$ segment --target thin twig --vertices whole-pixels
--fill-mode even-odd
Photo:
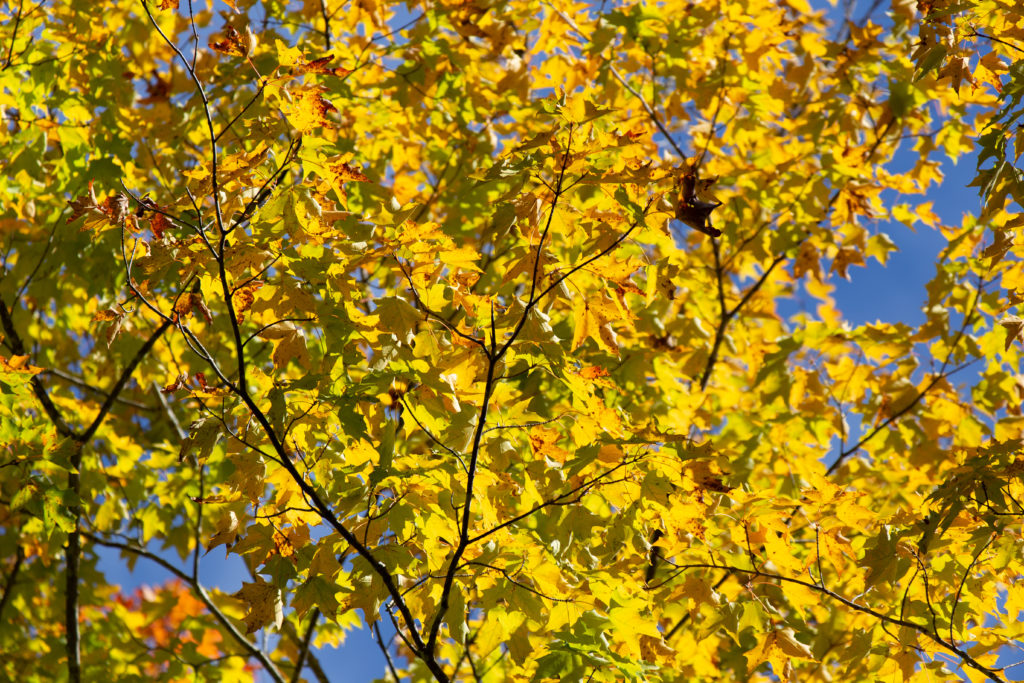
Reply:
[[[494,389],[497,376],[497,364],[520,333],[540,297],[536,297],[537,281],[545,238],[549,234],[561,195],[571,149],[573,129],[570,125],[568,142],[562,156],[561,165],[547,222],[537,246],[537,254],[532,271],[530,291],[527,304],[515,328],[500,350],[496,349],[493,318],[490,350],[483,348],[488,361],[482,399],[472,440],[466,483],[465,502],[459,529],[459,540],[449,559],[438,607],[430,625],[426,645],[426,652],[433,658],[442,621],[446,618],[451,593],[454,588],[454,579],[462,557],[470,543],[471,512],[475,480],[483,435],[489,408],[489,403]]]
[[[733,308],[726,310],[724,306],[724,296],[722,280],[722,274],[719,264],[717,242],[712,238],[715,257],[721,309],[721,314],[709,356],[700,380],[700,386],[702,390],[706,389],[716,362],[719,349],[724,339],[729,323],[760,289],[765,283],[775,268],[784,260],[786,256],[779,256],[775,258],[761,276],[743,295],[740,300]]]
[[[107,397],[108,393],[89,383],[83,379],[57,369],[51,368],[46,368],[39,374],[44,375],[50,375],[61,379],[75,386],[77,386],[91,393]],[[158,410],[157,407],[128,399],[118,397],[113,399],[118,403],[149,412]]]
[[[22,17],[23,4],[24,0],[19,0],[19,4],[8,49],[8,53],[3,67],[0,71],[8,69],[12,63],[14,46],[16,41],[19,28]]]
[[[247,365],[241,330],[235,311],[230,284],[226,268],[226,254],[228,231],[223,218],[218,181],[218,152],[209,99],[197,75],[177,47],[159,27],[145,0],[140,0],[145,11],[155,29],[167,45],[175,52],[188,72],[201,99],[209,133],[211,161],[211,196],[213,200],[219,243],[215,259],[237,363],[237,379],[232,383],[213,361],[212,357],[194,335],[187,335],[190,346],[205,359],[227,388],[240,399],[265,434],[279,462],[327,524],[337,532],[369,565],[372,570],[379,576],[405,622],[413,651],[441,683],[446,683],[449,679],[434,656],[432,648],[426,648],[417,628],[417,622],[402,596],[396,577],[342,522],[320,494],[295,466],[283,441],[272,425],[265,411],[259,407],[249,390],[247,378]]]
[[[44,411],[59,434],[63,437],[74,437],[75,433],[62,416],[43,385],[38,375],[33,375],[30,382],[33,392],[42,406]],[[0,326],[5,334],[7,343],[15,355],[27,355],[24,344],[14,325],[11,312],[0,298]]]
[[[129,362],[111,388],[107,393],[106,398],[92,422],[78,438],[83,443],[88,442],[98,429],[112,408],[115,401],[138,365],[172,324],[168,320],[164,320],[143,344]]]
[[[19,542],[15,552],[15,559],[12,567],[6,578],[3,591],[0,595],[0,623],[8,623],[3,620],[3,610],[13,594],[15,584],[25,557],[23,548]]]
[[[908,628],[924,636],[943,648],[955,654],[968,666],[986,675],[989,679],[998,683],[1005,683],[1005,679],[1001,677],[996,670],[986,667],[975,659],[971,655],[954,644],[945,640],[934,631],[919,623],[905,619],[893,617],[857,603],[833,591],[815,583],[758,570],[748,569],[732,566],[707,563],[694,563],[685,565],[678,565],[677,575],[692,569],[724,569],[731,573],[771,579],[785,583],[795,584],[813,590],[854,610],[871,616],[886,624]]]
[[[949,621],[949,643],[955,643],[954,632],[953,634],[956,612],[959,605],[963,588],[974,566],[978,561],[983,552],[987,549],[999,535],[991,532],[989,540],[977,551],[971,562],[965,570],[957,589],[950,612]]]
[[[541,502],[526,512],[500,523],[488,530],[469,539],[469,544],[474,544],[503,529],[513,525],[531,516],[537,512],[547,507],[565,505],[571,503],[578,502],[586,491],[599,484],[610,475],[624,467],[638,462],[641,458],[636,457],[630,460],[626,460],[579,485],[554,497]],[[566,500],[574,496],[574,500]]]
[[[967,327],[973,321],[975,312],[983,290],[982,282],[979,282],[972,304],[964,316],[963,322],[955,336],[944,361],[939,370],[932,379],[915,397],[911,402],[885,419],[852,446],[842,451],[826,471],[826,475],[830,475],[837,470],[846,459],[890,425],[907,413],[914,409],[927,394],[941,381],[945,380],[948,375],[946,370],[953,358],[953,354],[966,332]]]
[[[310,648],[313,636],[321,613],[318,608],[314,608],[311,613],[310,621],[301,643],[290,683],[298,683],[305,660]]]
[[[331,48],[331,36],[330,17],[327,11],[327,5],[326,0],[321,0],[320,3],[321,14],[324,22],[324,28],[323,33],[325,44],[325,50],[329,51]]]
[[[373,629],[376,636],[375,640],[384,656],[389,670],[396,683],[398,683],[401,679],[397,671],[387,646],[384,642],[380,629],[378,620],[373,622]]]

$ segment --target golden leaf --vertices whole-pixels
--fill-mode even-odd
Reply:
[[[261,628],[270,625],[280,628],[283,622],[283,603],[280,590],[275,586],[264,581],[261,577],[257,577],[257,581],[253,583],[243,581],[243,587],[231,596],[246,603],[247,607],[247,612],[244,618],[247,634],[253,633]]]

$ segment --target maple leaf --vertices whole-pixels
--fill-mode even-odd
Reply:
[[[256,292],[264,285],[264,281],[256,280],[237,289],[232,296],[235,312],[236,321],[241,324],[245,319],[245,314],[251,307],[255,300]]]
[[[990,258],[993,266],[1003,259],[1015,243],[1015,238],[1012,232],[1005,230],[1000,230],[995,233],[995,240],[983,250],[982,255],[985,258]]]
[[[189,429],[189,435],[183,441],[179,450],[178,458],[180,463],[192,454],[200,464],[210,457],[212,450],[216,444],[221,433],[221,423],[214,418],[203,418],[192,423]]]
[[[330,67],[329,64],[333,60],[333,56],[329,54],[324,56],[303,62],[296,62],[295,67],[297,73],[308,73],[331,74],[339,77],[343,77],[353,72],[350,70],[339,67]]]
[[[243,587],[231,596],[246,603],[247,610],[244,620],[247,635],[253,633],[260,629],[270,625],[280,628],[283,622],[283,602],[280,589],[264,580],[258,576],[256,582],[243,582]]]
[[[209,47],[216,52],[227,55],[247,58],[251,57],[258,43],[258,39],[247,24],[241,34],[235,27],[229,24],[219,36],[219,40],[212,38],[209,42]]]
[[[1007,316],[998,322],[1007,332],[1003,350],[1008,350],[1012,346],[1013,342],[1022,338],[1022,331],[1024,331],[1024,320],[1017,316]]]
[[[211,537],[206,546],[206,552],[208,553],[215,547],[221,545],[225,545],[229,550],[231,545],[235,543],[240,534],[239,527],[239,521],[234,511],[229,510],[224,512],[218,521],[216,527],[216,531]]]
[[[333,125],[329,117],[331,113],[339,111],[330,101],[323,97],[324,89],[316,87],[308,87],[300,90],[294,98],[294,102],[284,109],[291,122],[301,133],[308,133],[322,126],[329,127]]]
[[[120,332],[126,316],[124,312],[118,309],[112,307],[98,312],[93,317],[93,321],[100,322],[112,322],[111,325],[106,326],[105,337],[108,348]]]
[[[65,222],[69,224],[83,216],[93,212],[102,214],[95,193],[92,183],[90,181],[88,194],[79,197],[73,200],[69,200],[68,204],[72,210]]]
[[[814,659],[808,646],[796,640],[793,630],[788,628],[781,629],[773,629],[761,636],[758,647],[748,655],[748,671],[752,672],[764,662],[770,663],[774,674],[781,679],[788,678],[788,674],[791,670],[790,658]]]
[[[274,341],[274,351],[272,356],[275,367],[284,368],[293,360],[303,367],[308,367],[310,362],[306,343],[305,332],[291,321],[282,321],[260,330],[259,334],[261,338]]]
[[[234,470],[226,483],[231,489],[244,495],[255,505],[259,503],[265,492],[266,465],[262,455],[254,453],[229,454],[229,459],[234,466]]]
[[[175,313],[180,317],[186,317],[192,315],[194,310],[198,309],[208,323],[213,321],[212,313],[204,301],[203,295],[199,292],[187,292],[180,296],[175,304],[174,309]]]
[[[155,213],[149,218],[150,228],[158,240],[163,238],[165,232],[173,226],[168,219],[163,214]]]
[[[29,355],[16,355],[6,358],[0,355],[0,373],[23,375],[30,377],[43,371],[43,368],[33,366],[28,363]]]
[[[707,191],[714,179],[698,180],[695,172],[687,172],[680,177],[678,197],[675,207],[675,217],[688,226],[712,237],[721,236],[721,231],[713,227],[711,223],[711,213],[722,204],[716,200],[707,201],[698,198],[698,194]]]
[[[820,257],[820,253],[816,246],[809,241],[802,241],[797,256],[793,264],[793,274],[794,278],[799,278],[808,273],[814,274],[815,278],[820,281],[822,278],[822,271]]]
[[[833,260],[831,271],[836,272],[845,279],[850,280],[848,269],[850,265],[865,265],[863,255],[860,250],[854,247],[841,247]]]
[[[211,681],[298,678],[314,653],[389,612],[403,638],[382,642],[400,679],[594,680],[900,679],[959,664],[968,677],[998,676],[999,633],[1013,633],[1024,596],[1019,548],[1024,384],[1019,365],[1024,287],[1020,173],[1024,134],[1012,4],[896,0],[849,25],[801,0],[684,8],[654,3],[543,4],[441,0],[420,13],[387,1],[226,4],[185,18],[174,0],[104,4],[102,18],[53,2],[45,12],[13,12],[5,45],[3,157],[0,400],[0,539],[6,605],[0,675],[62,681],[75,673],[67,645],[79,644],[83,664],[165,683],[197,661]],[[117,547],[128,566],[195,554],[196,544],[238,557],[259,576],[238,590],[235,610],[206,585],[207,571],[124,595],[86,554]],[[867,298],[857,278],[876,278],[896,250],[935,263],[927,285],[900,271],[900,296]],[[982,211],[933,208],[921,191],[955,193],[969,183],[981,193]],[[674,238],[672,225],[719,237],[719,178],[730,189],[728,241]],[[939,254],[889,222],[918,226],[945,242]],[[924,324],[906,324],[905,299],[924,301]],[[858,295],[876,324],[844,316]],[[261,52],[252,29],[265,22],[274,45]],[[111,72],[110,45],[133,59]],[[1002,585],[1006,609],[985,609]],[[225,628],[242,605],[246,628]],[[281,626],[253,647],[252,631]],[[896,616],[918,630],[883,628]]]
[[[358,168],[351,166],[347,161],[329,164],[327,166],[329,184],[335,191],[339,199],[344,203],[346,199],[346,194],[344,188],[344,183],[349,182],[370,182],[370,179]]]
[[[338,590],[337,586],[319,575],[314,574],[297,588],[291,605],[300,617],[304,615],[315,606],[329,619],[335,619],[337,615],[340,605],[336,597]]]
[[[619,354],[617,338],[612,326],[612,322],[623,319],[622,314],[611,300],[604,298],[589,300],[578,298],[574,304],[574,332],[572,344],[573,350],[577,349],[587,338],[594,338],[598,346],[613,354]]]

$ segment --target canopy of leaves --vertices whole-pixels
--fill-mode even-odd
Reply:
[[[1017,678],[995,660],[1022,638],[1024,474],[1021,350],[1024,271],[1017,235],[1024,223],[1024,18],[1014,0],[921,0],[821,8],[800,0],[581,2],[566,0],[258,0],[6,3],[0,34],[0,337],[0,678],[15,680],[335,680],[317,653],[361,628],[380,645],[391,679],[514,681],[928,680]],[[900,223],[946,241],[924,292],[923,322],[847,323],[834,298],[836,282],[889,259]],[[981,209],[947,225],[924,198],[956,160],[973,156]],[[97,569],[101,551],[169,580],[131,593]],[[209,552],[240,556],[250,573],[222,592],[202,582]]]

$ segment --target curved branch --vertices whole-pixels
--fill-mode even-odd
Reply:
[[[161,557],[143,548],[125,543],[107,540],[89,532],[82,531],[81,535],[92,543],[129,552],[154,562],[188,585],[221,625],[249,655],[257,659],[276,683],[285,683],[284,677],[267,655],[240,632],[230,620],[213,602],[201,584],[188,574]]]
[[[924,625],[906,619],[889,616],[864,605],[860,605],[841,595],[816,583],[763,571],[709,563],[693,563],[695,564],[677,565],[678,570],[677,575],[692,569],[714,569],[725,570],[730,573],[771,579],[784,583],[799,585],[815,591],[856,611],[866,614],[886,624],[908,628],[931,640],[938,645],[959,657],[964,664],[986,675],[989,679],[998,683],[1006,683],[1004,678],[999,675],[998,671],[985,666],[955,644],[947,641]]]

